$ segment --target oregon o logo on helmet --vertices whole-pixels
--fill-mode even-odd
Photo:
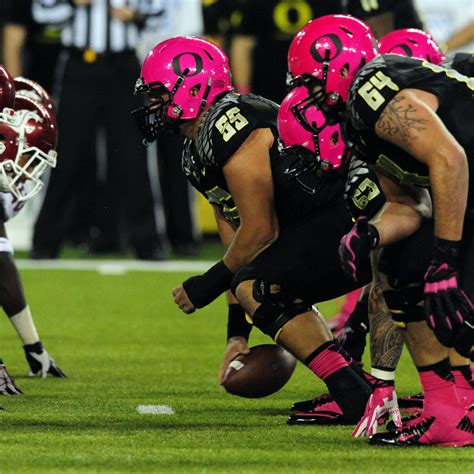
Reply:
[[[323,38],[328,38],[332,43],[334,47],[330,55],[329,60],[335,59],[341,52],[343,47],[342,41],[337,35],[332,33],[321,35],[321,36],[315,39],[311,46],[310,51],[311,55],[316,61],[320,63],[324,63],[325,59],[316,48],[316,43]]]
[[[178,76],[182,75],[185,69],[190,69],[190,72],[194,68],[194,72],[191,72],[187,75],[189,77],[195,76],[200,73],[203,69],[203,62],[202,58],[198,54],[191,52],[184,52],[179,54],[173,58],[172,63],[173,70]],[[187,55],[192,56],[195,63],[195,67],[182,67],[180,63],[182,57]]]
[[[410,47],[405,44],[398,44],[394,46],[387,52],[391,53],[398,48],[404,51],[405,55],[409,57],[413,57],[413,52],[410,48]]]

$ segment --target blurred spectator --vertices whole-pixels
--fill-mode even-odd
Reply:
[[[32,0],[2,0],[0,15],[3,25],[3,63],[12,76],[23,75],[39,83],[47,90],[51,92],[55,67],[61,46],[60,41],[60,28],[54,25],[40,24],[35,21],[32,16]]]
[[[474,40],[472,37],[472,33],[474,18],[474,4],[472,0],[458,0],[451,2],[443,2],[439,0],[417,0],[417,5],[424,19],[427,29],[437,42],[447,47],[449,54],[455,50],[468,51],[474,50]]]
[[[104,179],[101,204],[89,212],[96,213],[97,231],[91,244],[92,251],[106,251],[125,241],[130,245],[139,259],[164,259],[164,253],[157,231],[145,152],[129,112],[141,105],[141,100],[132,94],[134,83],[139,74],[139,65],[135,50],[142,27],[157,22],[164,13],[163,0],[33,0],[33,16],[38,23],[63,25],[62,40],[63,50],[58,66],[58,121],[60,129],[58,148],[60,163],[52,173],[43,204],[34,228],[32,258],[57,258],[63,242],[68,207],[74,196],[83,193],[84,186],[94,182],[94,177],[102,175]],[[94,156],[97,136],[101,128],[105,137],[106,161],[97,163]]]
[[[241,19],[240,4],[242,0],[202,0],[202,4],[204,25],[204,31],[207,39],[211,40],[225,50],[228,51],[229,46],[229,42],[231,38],[231,23],[239,24]]]
[[[415,28],[425,30],[413,0],[343,0],[343,2],[346,12],[367,22],[370,26],[375,36],[379,39],[395,29],[408,28]]]
[[[341,12],[341,6],[339,1],[301,0],[242,0],[234,2],[236,10],[229,15],[235,19],[231,24],[233,34],[230,52],[231,64],[234,82],[238,90],[243,93],[251,91],[279,103],[286,94],[287,52],[290,43],[293,37],[301,27],[311,19],[328,14]]]
[[[447,40],[445,44],[447,51],[458,50],[456,49],[466,48],[470,51],[474,41],[474,19],[471,19],[470,23],[465,26],[459,30],[454,32]]]

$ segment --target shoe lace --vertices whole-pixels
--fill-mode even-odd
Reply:
[[[429,428],[434,421],[436,417],[431,417],[427,418],[423,418],[417,423],[409,427],[402,428],[401,432],[401,436],[406,437],[421,437]]]

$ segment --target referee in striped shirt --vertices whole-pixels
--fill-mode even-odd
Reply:
[[[55,258],[59,255],[64,238],[67,216],[72,203],[83,207],[87,202],[86,213],[87,225],[97,225],[99,237],[92,243],[96,251],[107,251],[126,241],[139,259],[156,260],[165,258],[158,234],[145,152],[129,112],[142,105],[140,98],[133,96],[133,86],[140,69],[135,50],[142,27],[162,26],[167,18],[167,0],[33,0],[32,10],[34,19],[40,23],[62,25],[62,52],[57,66],[55,92],[58,108],[59,141],[57,149],[59,158],[57,168],[52,172],[43,204],[34,228],[32,258]],[[105,131],[106,166],[99,166],[96,157],[98,129]]]

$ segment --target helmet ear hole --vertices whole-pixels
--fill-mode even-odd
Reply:
[[[349,77],[349,65],[347,62],[340,70],[339,72],[339,76],[343,79],[345,79]]]
[[[191,88],[189,94],[192,97],[197,97],[201,88],[201,86],[202,85],[198,84],[197,85]]]

